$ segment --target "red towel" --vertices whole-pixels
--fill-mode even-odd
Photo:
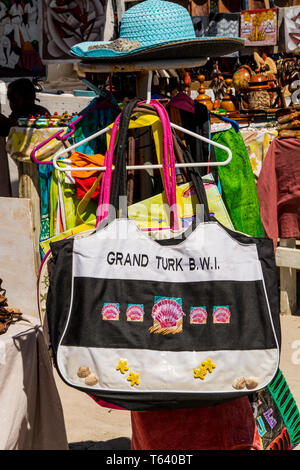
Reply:
[[[131,412],[132,430],[132,450],[261,450],[261,443],[248,397],[242,397],[213,407],[193,409],[186,409],[167,411]]]

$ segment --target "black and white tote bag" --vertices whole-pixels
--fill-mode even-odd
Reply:
[[[51,274],[47,305],[48,324],[56,365],[60,375],[67,384],[112,404],[131,410],[148,410],[207,406],[248,394],[266,387],[276,374],[279,362],[280,336],[279,305],[276,272],[272,241],[268,239],[254,238],[224,228],[205,211],[205,220],[197,224],[185,236],[166,240],[153,240],[131,220],[124,218],[116,219],[87,237],[60,241],[51,245],[55,266]]]

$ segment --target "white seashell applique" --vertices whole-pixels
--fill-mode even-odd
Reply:
[[[257,377],[248,377],[246,380],[245,384],[247,389],[251,390],[255,389],[258,385],[259,381],[258,381]]]
[[[98,379],[95,374],[91,374],[87,376],[85,380],[85,384],[89,386],[93,386],[97,384],[98,383]]]
[[[91,372],[91,371],[89,367],[87,366],[83,366],[79,367],[79,368],[77,372],[77,376],[81,378],[85,378],[92,373]]]
[[[238,377],[233,381],[232,386],[232,387],[238,390],[244,389],[246,385],[246,381],[244,377]]]

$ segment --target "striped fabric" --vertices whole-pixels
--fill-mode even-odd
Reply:
[[[300,443],[300,416],[298,408],[296,403],[284,377],[280,369],[274,378],[268,386],[268,388],[276,404],[279,409],[287,429],[289,435],[290,441],[290,447],[294,447]],[[276,443],[277,447],[280,443]],[[276,447],[272,449],[276,451]]]

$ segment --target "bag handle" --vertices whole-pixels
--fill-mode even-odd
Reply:
[[[169,206],[171,208],[172,224],[172,229],[177,230],[179,226],[178,221],[176,203],[176,181],[175,158],[171,128],[168,114],[163,106],[156,101],[151,101],[150,106],[155,109],[161,121],[163,129],[163,177],[166,194]],[[125,146],[119,159],[117,157],[117,164],[121,164],[123,169],[120,175],[120,179],[114,177],[114,181],[119,182],[119,186],[120,190],[117,194],[122,196],[126,194],[126,158]],[[170,169],[171,171],[171,186],[169,182],[170,176]],[[138,106],[143,106],[145,102],[141,102]],[[121,122],[120,125],[120,135],[121,133]],[[134,106],[130,108],[134,111]],[[112,205],[113,201],[111,201]]]
[[[116,182],[113,198],[118,194],[124,192],[124,181],[126,178],[126,163],[125,158],[127,145],[126,138],[128,129],[130,110],[132,111],[136,105],[137,101],[127,104],[121,115],[118,116],[114,123],[112,130],[109,148],[105,156],[105,162],[106,170],[101,186],[101,192],[99,200],[99,208],[97,218],[97,225],[108,216],[108,203],[111,186],[113,151],[118,127],[121,122],[121,117],[123,114],[122,127],[127,125],[127,130],[120,129],[119,135],[124,137],[118,142],[116,163],[114,179]],[[164,107],[155,101],[149,102],[157,111],[161,120],[163,131],[163,171],[165,187],[167,197],[172,216],[172,229],[178,230],[178,217],[176,207],[176,183],[175,160],[172,135],[169,118]],[[171,169],[171,186],[170,183],[170,167]],[[123,185],[121,190],[120,185]]]
[[[127,104],[124,108],[120,118],[119,131],[116,154],[115,165],[115,169],[113,179],[113,183],[111,188],[110,203],[116,210],[118,207],[118,199],[120,195],[125,196],[126,192],[126,178],[127,180],[126,167],[127,153],[129,124],[132,113],[134,108],[140,100],[134,100]]]
[[[118,209],[118,200],[119,196],[125,196],[126,192],[126,181],[127,177],[126,168],[126,155],[128,135],[128,128],[131,116],[132,113],[137,103],[142,107],[144,102],[135,101],[130,103],[124,109],[120,121],[118,146],[116,160],[116,166],[113,180],[112,191],[112,196],[110,201],[111,205]],[[163,178],[165,185],[166,194],[169,206],[172,207],[176,202],[174,193],[176,184],[176,179],[175,181],[175,185],[172,184],[173,188],[171,189],[169,182],[170,177],[169,174],[169,170],[167,167],[168,162],[165,156],[169,154],[168,142],[170,142],[170,134],[167,138],[165,138],[168,128],[165,119],[169,119],[167,114],[164,108],[156,107],[157,103],[155,101],[153,105],[149,105],[148,108],[150,107],[155,110],[160,117],[163,129]],[[173,167],[173,179],[175,176],[175,166]],[[173,156],[173,161],[175,165],[175,156]],[[172,174],[172,165],[171,167],[171,176]]]
[[[130,103],[126,106],[127,110],[130,104],[129,112],[125,113],[125,107],[122,114],[127,118],[121,124],[121,117],[120,122],[119,137],[121,134],[124,138],[120,145],[118,145],[119,153],[116,160],[116,167],[115,171],[114,180],[118,186],[115,186],[114,195],[115,199],[112,200],[114,207],[117,207],[116,201],[119,194],[125,194],[124,190],[125,186],[126,171],[126,167],[124,158],[127,146],[123,145],[124,141],[126,144],[126,139],[127,131],[122,128],[123,125],[128,127],[129,123],[130,107],[132,111],[137,102],[138,101]],[[169,173],[169,168],[166,168],[166,160],[165,156],[168,149],[167,145],[167,141],[168,140],[164,139],[164,144],[163,161],[164,169],[165,185],[168,202],[170,207],[175,207],[176,201],[176,186],[173,185],[173,193],[170,198]],[[111,145],[109,149],[108,156],[108,165],[110,170],[111,160],[112,155],[111,150],[113,145],[113,141],[111,140]],[[105,195],[105,187],[104,189],[104,197],[105,198],[101,200],[107,205],[107,200],[105,197],[107,197],[107,192]],[[122,165],[123,169],[123,173],[122,171],[117,169],[117,165]],[[118,189],[123,181],[123,192]],[[165,121],[162,122],[164,132],[166,130]],[[111,173],[109,170],[108,176],[109,180],[111,177]],[[108,214],[103,214],[102,221]],[[115,134],[112,132],[111,138],[112,140]],[[174,166],[173,174],[175,175],[175,168]],[[176,222],[174,225],[176,228]],[[164,107],[163,110],[165,112]]]
[[[101,222],[107,218],[108,214],[108,207],[110,190],[111,180],[112,166],[111,168],[112,163],[110,165],[107,163],[112,162],[112,153],[117,132],[121,114],[119,114],[114,122],[112,129],[111,134],[110,144],[108,149],[105,154],[104,166],[107,168],[103,174],[100,190],[99,202],[97,210],[96,227],[98,227]]]
[[[129,206],[133,204],[133,200],[135,183],[135,177],[134,179],[135,171],[133,170],[129,170],[127,174],[127,200],[128,206]],[[128,138],[128,165],[132,166],[135,162],[135,139],[131,132]]]
[[[183,174],[185,178],[189,178],[192,182],[196,192],[199,203],[204,205],[204,221],[210,221],[211,219],[206,193],[201,175],[200,169],[196,167],[187,167],[183,169]],[[171,129],[173,144],[176,160],[180,163],[193,163],[194,161],[190,152],[186,146],[184,145],[174,129]],[[136,111],[138,110],[142,112],[145,111],[148,113],[155,114],[157,115],[158,113],[154,111],[152,106],[143,102],[138,104],[138,109],[133,110]],[[163,110],[166,109],[162,106]]]
[[[178,230],[179,228],[177,208],[176,193],[176,180],[175,157],[174,149],[173,144],[172,131],[168,113],[165,108],[162,104],[155,100],[151,100],[150,103],[157,111],[161,121],[163,128],[163,171],[164,185],[166,194],[171,211],[172,225],[172,230]],[[144,100],[141,104],[147,104]],[[170,170],[171,172],[171,181],[170,178]],[[171,184],[170,187],[169,180]]]

